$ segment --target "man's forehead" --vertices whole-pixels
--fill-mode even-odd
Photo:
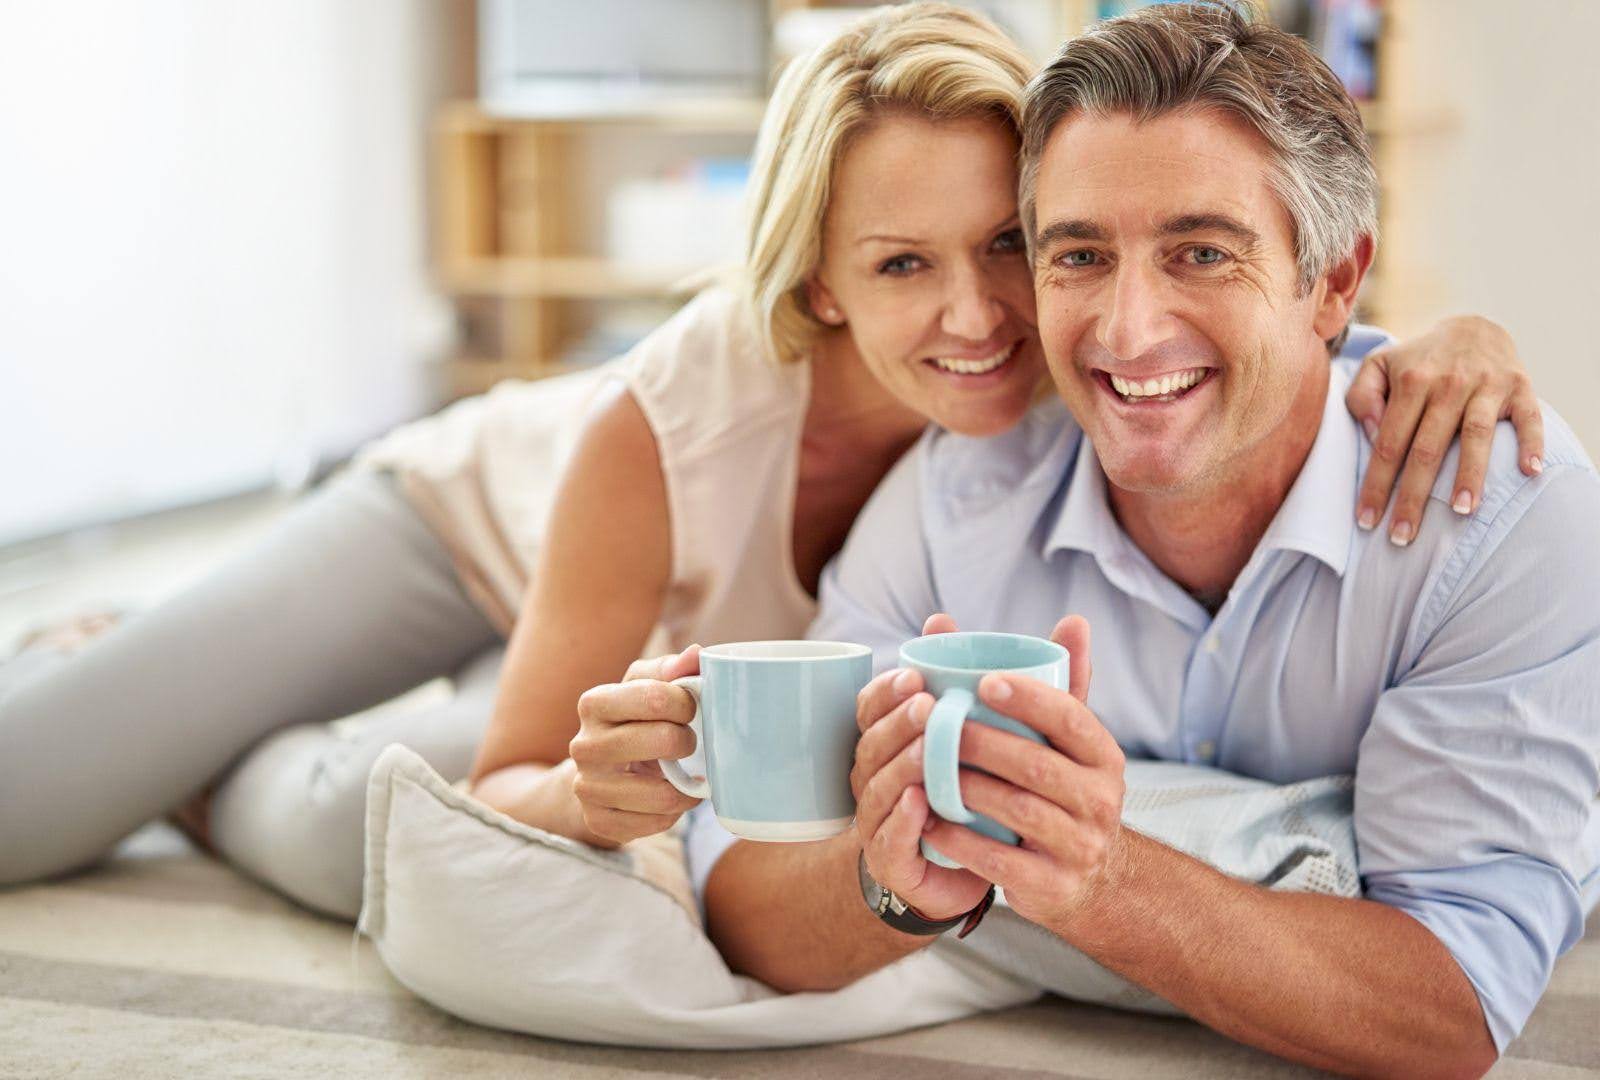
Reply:
[[[1177,217],[1221,214],[1265,227],[1265,219],[1281,212],[1270,184],[1271,161],[1262,138],[1241,121],[1215,110],[1170,113],[1141,123],[1125,115],[1071,117],[1053,131],[1041,157],[1035,193],[1037,222],[1042,233],[1053,221],[1089,221],[1108,231],[1126,229],[1157,230]]]

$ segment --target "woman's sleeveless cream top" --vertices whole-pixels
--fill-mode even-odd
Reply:
[[[700,294],[628,354],[594,369],[540,381],[507,383],[398,429],[362,450],[354,466],[394,469],[408,498],[450,550],[466,590],[502,633],[508,633],[527,587],[561,470],[578,438],[593,398],[606,383],[621,379],[639,404],[654,434],[663,470],[670,517],[671,579],[657,629],[645,655],[723,641],[800,637],[815,613],[815,603],[798,581],[793,559],[793,516],[802,428],[810,391],[810,365],[779,364],[762,353],[746,309],[731,290],[716,287]]]

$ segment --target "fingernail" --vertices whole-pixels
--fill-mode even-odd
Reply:
[[[1370,530],[1374,528],[1378,519],[1378,514],[1372,507],[1363,507],[1360,511],[1358,519],[1358,524],[1361,529],[1366,530]]]
[[[938,818],[930,812],[922,827],[922,833],[930,833],[936,826],[938,822]]]
[[[914,701],[910,709],[910,717],[915,729],[921,730],[926,726],[932,710],[932,698]]]
[[[997,677],[991,676],[986,679],[987,689],[987,695],[993,702],[1004,702],[1012,696],[1012,689],[1007,680]]]
[[[919,736],[912,744],[911,751],[911,760],[915,763],[919,764],[923,761],[924,751],[924,740]]]
[[[1362,425],[1369,442],[1375,443],[1378,432],[1378,425],[1376,421],[1370,417],[1362,420]]]
[[[1413,535],[1413,527],[1411,523],[1402,521],[1393,528],[1390,534],[1391,543],[1398,547],[1405,547],[1411,542]]]
[[[903,669],[895,678],[892,683],[893,690],[902,695],[909,694],[914,684],[914,672],[909,669]]]
[[[1471,513],[1472,509],[1472,496],[1468,490],[1464,489],[1458,492],[1452,505],[1455,512],[1461,515],[1466,515]]]
[[[1542,473],[1544,466],[1542,458],[1536,456],[1530,459],[1530,466],[1534,474],[1537,475]]]

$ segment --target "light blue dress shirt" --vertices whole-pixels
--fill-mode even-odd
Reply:
[[[1355,775],[1355,829],[1365,894],[1418,918],[1446,945],[1474,985],[1498,1048],[1515,1038],[1547,984],[1555,958],[1583,935],[1584,914],[1600,899],[1600,574],[1600,479],[1567,425],[1547,409],[1545,471],[1535,479],[1521,475],[1510,425],[1497,432],[1481,506],[1470,518],[1451,511],[1456,450],[1442,467],[1416,541],[1404,550],[1354,524],[1354,506],[1371,450],[1342,402],[1355,363],[1334,363],[1321,428],[1298,479],[1215,617],[1156,568],[1115,522],[1094,451],[1059,401],[1042,404],[1009,434],[980,440],[931,429],[883,482],[823,580],[820,614],[810,636],[869,644],[880,670],[895,666],[898,647],[934,612],[950,612],[962,628],[1047,634],[1063,614],[1084,614],[1092,627],[1094,676],[1088,703],[1130,756],[1201,763],[1282,784],[1340,772]],[[697,814],[689,844],[700,882],[728,841],[709,814]],[[1383,340],[1375,331],[1357,331],[1344,354],[1357,357]]]

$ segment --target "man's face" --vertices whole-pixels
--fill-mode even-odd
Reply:
[[[1129,116],[1072,116],[1054,130],[1041,157],[1036,192],[1037,247],[1035,268],[1038,320],[1047,360],[1061,394],[1090,437],[1110,482],[1125,490],[1161,495],[1202,496],[1238,479],[1277,444],[1304,449],[1307,414],[1315,430],[1327,377],[1327,353],[1315,323],[1325,284],[1298,296],[1291,219],[1270,188],[1267,144],[1241,122],[1217,110],[1174,112],[1137,125]]]

